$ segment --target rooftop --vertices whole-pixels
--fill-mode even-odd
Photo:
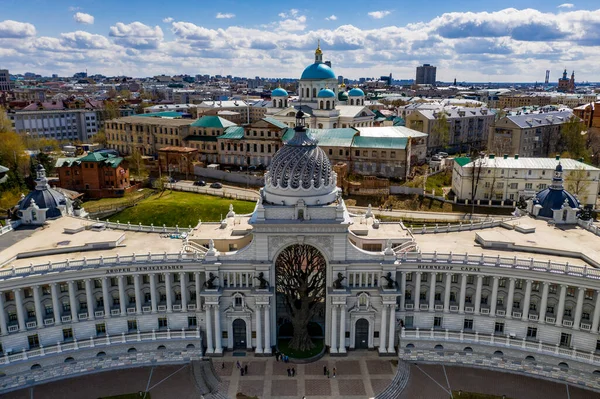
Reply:
[[[148,125],[171,126],[175,127],[182,126],[187,126],[191,125],[194,120],[190,119],[176,118],[178,119],[170,118],[160,118],[146,117],[142,115],[138,115],[134,116],[129,116],[111,120],[111,122],[121,123],[138,124]]]
[[[522,169],[549,169],[554,170],[559,162],[564,170],[573,170],[582,169],[588,171],[600,171],[598,168],[576,160],[565,158],[558,159],[554,158],[514,157],[509,157],[505,158],[500,156],[496,156],[493,158],[486,157],[484,167],[491,168]],[[468,158],[457,158],[454,160],[464,167],[469,168],[473,167],[473,162]]]
[[[195,127],[214,128],[221,128],[219,129],[226,128],[232,126],[236,126],[236,124],[218,116],[205,115],[200,118],[192,123],[191,126]]]

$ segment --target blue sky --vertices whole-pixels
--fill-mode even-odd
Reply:
[[[185,0],[169,3],[153,0],[84,0],[74,1],[54,0],[3,0],[3,12],[0,18],[0,67],[15,73],[30,71],[45,74],[69,75],[80,70],[111,75],[148,76],[161,73],[224,74],[247,76],[298,77],[305,66],[312,61],[317,39],[321,39],[325,59],[332,60],[335,73],[352,78],[392,74],[398,78],[413,78],[415,65],[430,62],[438,67],[438,80],[527,81],[543,80],[546,69],[551,69],[551,80],[557,79],[563,68],[576,71],[577,80],[600,80],[596,73],[600,58],[600,3],[590,0],[573,3],[538,1],[503,1],[501,7],[495,2],[471,1],[451,2],[447,1],[403,2],[389,0],[329,2],[306,0],[302,2],[280,1]]]

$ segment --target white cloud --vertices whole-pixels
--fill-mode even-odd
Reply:
[[[564,3],[558,6],[557,7],[557,8],[570,9],[574,7],[575,5],[571,3]]]
[[[368,15],[374,19],[381,19],[389,15],[393,11],[386,10],[382,10],[380,11],[373,11],[368,13]]]
[[[0,21],[0,39],[5,38],[23,38],[28,37],[35,36],[36,32],[35,26],[29,23],[25,23],[11,20],[7,20],[3,21]]]
[[[222,13],[220,12],[216,14],[216,18],[219,19],[230,19],[235,17],[235,14],[229,13]]]
[[[332,21],[334,21],[338,19],[336,15],[332,15],[330,16],[325,18],[325,20]]]
[[[129,47],[137,49],[154,49],[158,47],[163,38],[163,32],[159,26],[152,27],[136,21],[129,24],[126,24],[119,22],[110,28],[109,32],[109,36],[114,37],[115,43],[119,44],[125,47]]]
[[[76,23],[84,24],[94,24],[94,16],[91,15],[86,13],[78,12],[72,16]]]
[[[165,23],[169,23],[173,22],[174,19],[171,17],[167,17],[163,19],[162,22]]]
[[[71,12],[77,11],[81,10],[81,7],[73,6],[71,6],[67,9]]]
[[[67,47],[79,49],[104,49],[110,47],[111,43],[107,38],[101,35],[93,34],[83,31],[74,31],[76,32],[62,33],[60,42]]]

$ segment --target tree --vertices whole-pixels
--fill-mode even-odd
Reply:
[[[110,120],[119,118],[120,116],[119,104],[115,101],[105,101],[104,104],[104,119],[106,120]]]
[[[447,147],[449,143],[449,139],[450,127],[447,118],[446,113],[442,110],[438,112],[435,123],[432,130],[436,138],[435,141],[436,144],[443,148]]]
[[[495,154],[499,155],[508,154],[512,154],[512,148],[510,139],[498,138],[495,137],[491,142],[488,150],[490,154]]]
[[[275,266],[276,270],[277,292],[283,296],[285,306],[293,327],[293,336],[289,344],[290,348],[301,351],[306,351],[315,347],[308,332],[308,324],[316,313],[322,308],[325,292],[325,284],[326,262],[322,254],[313,246],[301,244],[295,244],[284,249],[276,260]]]
[[[94,143],[98,143],[99,144],[103,147],[106,147],[107,143],[107,136],[104,129],[100,129],[92,138]]]
[[[475,200],[476,194],[478,189],[481,178],[483,168],[485,164],[485,159],[479,156],[474,159],[472,169],[471,190],[471,217],[472,219],[474,214]]]
[[[143,180],[148,177],[148,173],[147,168],[145,164],[144,158],[141,153],[138,147],[134,147],[131,155],[127,158],[129,166],[129,169],[132,175],[137,177],[139,180]]]
[[[586,147],[586,139],[581,120],[575,116],[572,116],[569,120],[562,124],[561,129],[561,139],[562,149],[568,152],[570,156],[575,159],[583,158],[587,158],[589,154]]]
[[[587,171],[582,167],[570,171],[566,176],[565,181],[567,184],[567,190],[579,198],[582,203],[587,202],[587,196],[584,196],[584,198],[580,198],[581,195],[585,194],[589,186],[589,179],[587,175]]]

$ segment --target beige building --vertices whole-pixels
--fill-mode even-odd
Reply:
[[[473,186],[473,176],[475,176],[476,193],[474,199],[482,204],[507,205],[514,205],[521,197],[525,199],[533,197],[536,193],[550,186],[552,182],[553,173],[559,163],[563,169],[565,184],[565,188],[578,198],[582,205],[595,206],[599,189],[600,169],[572,159],[548,158],[532,158],[516,156],[512,157],[491,155],[473,163],[470,158],[456,158],[453,166],[452,185],[452,190],[456,196],[457,202],[462,203],[470,202],[472,198]]]
[[[5,69],[0,69],[0,91],[10,91],[13,87],[12,82],[11,84],[10,78],[9,71]]]

